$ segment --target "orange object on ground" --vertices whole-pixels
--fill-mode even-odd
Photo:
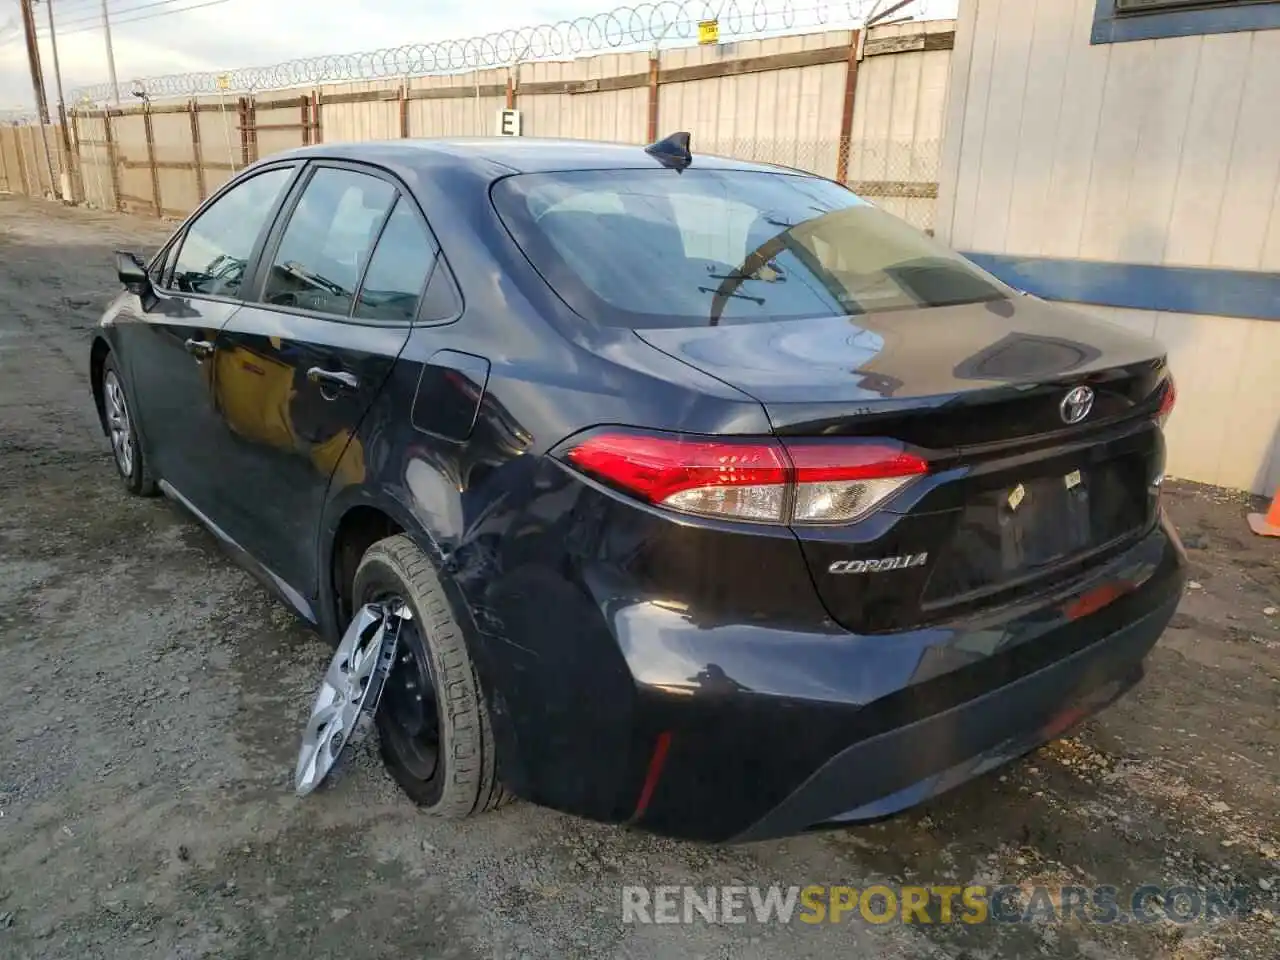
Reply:
[[[1248,515],[1248,523],[1254,533],[1261,536],[1280,537],[1280,489],[1278,489],[1271,503],[1270,507],[1265,515],[1256,513]]]

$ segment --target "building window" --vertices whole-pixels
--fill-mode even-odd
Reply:
[[[1280,0],[1097,0],[1091,41],[1095,44],[1280,28]]]

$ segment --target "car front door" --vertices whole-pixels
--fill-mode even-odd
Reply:
[[[228,532],[265,566],[289,600],[310,618],[317,589],[316,538],[328,486],[339,459],[359,474],[367,452],[359,450],[342,459],[349,444],[361,444],[357,429],[404,347],[437,253],[419,209],[394,180],[359,165],[319,162],[306,172],[267,243],[254,284],[254,295],[218,334],[215,353],[217,407],[225,425],[218,451],[225,501],[231,504]]]
[[[208,519],[217,522],[218,505],[213,480],[220,466],[209,454],[220,427],[213,409],[212,359],[216,335],[239,308],[245,271],[264,239],[272,217],[296,171],[296,165],[282,165],[256,173],[228,188],[196,215],[174,239],[153,269],[151,294],[139,297],[117,329],[121,354],[133,389],[135,411],[150,462],[161,480]]]

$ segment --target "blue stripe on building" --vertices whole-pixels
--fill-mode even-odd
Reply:
[[[1271,320],[1280,320],[1280,273],[1204,268],[1163,266],[966,252],[965,256],[1009,285],[1046,299],[1143,310]]]

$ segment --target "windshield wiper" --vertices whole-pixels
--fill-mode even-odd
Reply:
[[[785,282],[787,278],[781,271],[767,266],[760,267],[755,273],[746,273],[739,271],[735,271],[728,274],[721,274],[709,273],[708,276],[713,279],[746,281],[751,280],[770,283]],[[760,272],[768,270],[773,276],[761,276]]]
[[[350,292],[335,282],[310,271],[293,261],[282,264],[282,269],[304,281],[322,289],[337,297],[350,297]]]
[[[765,305],[765,298],[758,297],[736,292],[722,292],[717,288],[712,288],[703,286],[699,286],[698,291],[708,293],[721,297],[743,299],[750,300],[761,306]]]

